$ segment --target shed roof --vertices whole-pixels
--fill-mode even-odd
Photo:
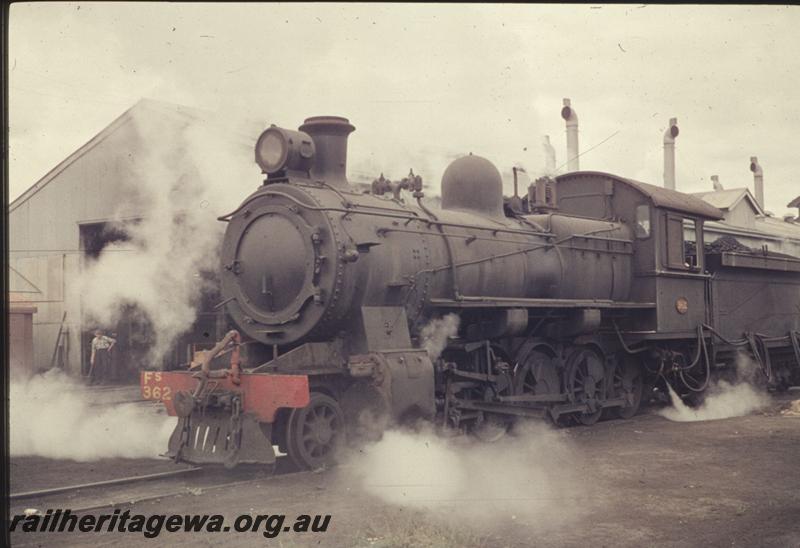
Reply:
[[[557,181],[569,178],[584,177],[604,177],[633,188],[649,198],[656,207],[661,207],[710,219],[718,220],[723,218],[723,214],[719,209],[697,197],[684,193],[645,183],[603,172],[591,171],[583,171],[564,174],[556,177]]]
[[[787,206],[788,207],[800,207],[800,196],[798,196],[798,197],[791,201]]]
[[[780,218],[766,216],[756,220],[756,227],[759,229],[769,233],[777,235],[786,239],[791,239],[800,242],[800,225],[793,222],[788,222]]]
[[[723,210],[729,211],[736,207],[742,200],[746,200],[755,213],[759,215],[764,215],[765,213],[747,188],[735,188],[722,190],[694,193],[691,194],[700,198],[713,206]]]
[[[9,213],[17,208],[57,178],[61,172],[80,159],[130,121],[136,119],[141,119],[143,115],[156,113],[159,118],[173,120],[177,123],[183,123],[197,121],[213,123],[214,114],[199,109],[147,98],[142,98],[124,112],[90,140],[60,162],[40,179],[9,204]],[[250,136],[236,135],[244,143],[249,143]]]

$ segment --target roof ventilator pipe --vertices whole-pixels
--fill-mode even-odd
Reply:
[[[543,146],[545,157],[545,168],[547,173],[553,174],[556,169],[556,156],[555,149],[551,144],[549,135],[545,135],[543,139]]]
[[[579,150],[578,127],[578,118],[575,111],[571,106],[570,98],[564,98],[561,113],[562,118],[566,121],[567,145],[567,165],[568,171],[579,171]]]
[[[750,170],[754,175],[754,188],[756,201],[763,210],[765,208],[764,197],[763,169],[759,164],[756,156],[750,157]]]
[[[663,140],[664,148],[664,170],[663,175],[664,183],[664,187],[672,190],[676,190],[675,173],[675,140],[679,133],[679,129],[677,123],[677,118],[671,118],[669,121],[669,126],[665,131]]]

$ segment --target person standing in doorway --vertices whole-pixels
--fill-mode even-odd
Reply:
[[[101,383],[106,380],[110,372],[111,360],[110,352],[117,340],[104,335],[103,330],[97,329],[94,333],[95,336],[91,343],[90,373],[89,384]]]
[[[106,375],[106,379],[109,383],[114,384],[120,381],[119,375],[118,350],[116,346],[118,339],[117,333],[112,331],[110,334],[110,338],[116,342],[109,348],[109,369]],[[111,347],[114,347],[113,351]]]

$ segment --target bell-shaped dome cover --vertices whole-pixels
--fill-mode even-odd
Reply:
[[[442,195],[442,209],[468,210],[488,217],[503,217],[503,186],[501,174],[495,166],[487,159],[472,154],[454,160],[446,169],[442,177],[441,189]]]

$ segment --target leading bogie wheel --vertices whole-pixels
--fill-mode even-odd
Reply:
[[[482,412],[476,424],[471,427],[469,431],[475,438],[485,443],[493,443],[498,441],[505,437],[512,423],[501,416],[496,416],[490,413]]]
[[[311,392],[309,404],[305,407],[292,410],[288,418],[286,426],[286,451],[292,462],[300,469],[316,469],[330,466],[334,463],[337,452],[344,440],[344,414],[338,402],[328,395],[318,392]]]

